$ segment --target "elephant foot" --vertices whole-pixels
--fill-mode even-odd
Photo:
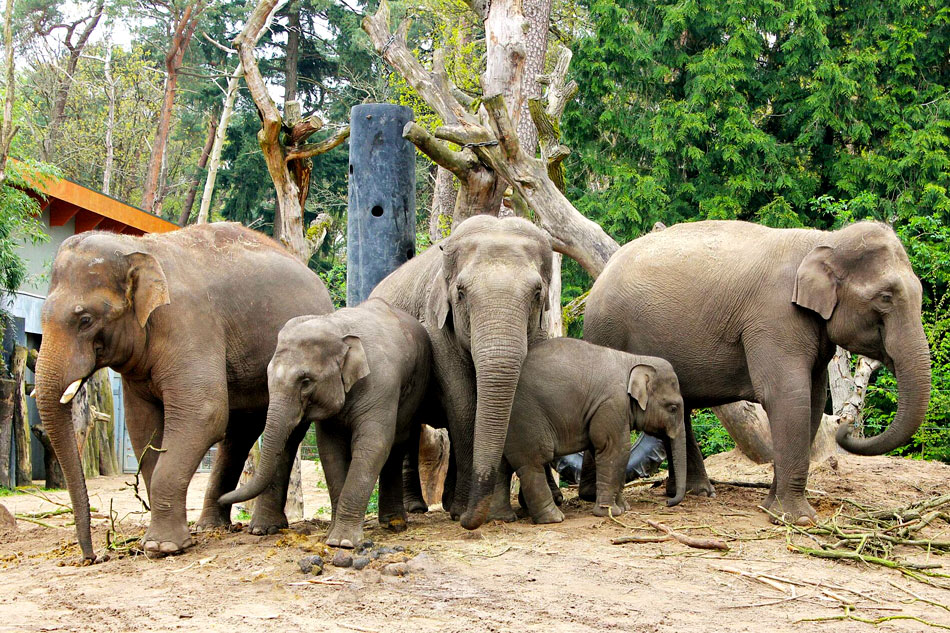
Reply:
[[[593,515],[600,517],[614,516],[614,517],[622,515],[628,508],[625,502],[622,504],[615,503],[611,504],[596,504],[592,511]]]
[[[687,494],[712,498],[716,496],[715,488],[707,477],[688,477],[686,489]],[[675,480],[673,477],[668,477],[666,487],[666,496],[671,497],[676,497]]]
[[[586,485],[582,482],[578,488],[578,498],[584,501],[592,502],[596,501],[596,484]]]
[[[413,498],[407,498],[404,503],[408,512],[411,513],[424,513],[428,512],[428,506],[422,498],[415,497]]]
[[[248,526],[248,530],[251,534],[263,536],[276,534],[282,529],[287,528],[289,524],[285,516],[282,512],[279,516],[260,516],[255,512]]]
[[[187,527],[183,526],[173,529],[163,529],[159,527],[150,526],[146,533],[142,538],[141,543],[146,555],[150,557],[158,557],[182,553],[186,549],[193,546],[194,542]]]
[[[559,523],[564,520],[563,512],[556,506],[552,505],[551,507],[543,511],[532,516],[532,521],[536,524],[546,524]]]
[[[408,529],[408,525],[407,521],[408,515],[404,512],[400,514],[396,513],[379,516],[379,526],[397,533],[403,532]]]
[[[506,507],[493,508],[488,517],[488,521],[512,522],[517,521],[517,515],[510,505]]]
[[[558,488],[551,488],[553,500],[556,506],[560,507],[563,503],[564,497],[562,491]]]
[[[817,524],[817,513],[803,496],[791,496],[784,499],[780,496],[774,496],[770,493],[761,506],[773,514],[771,518],[773,523],[786,522],[805,527]]]
[[[362,526],[351,527],[336,525],[331,528],[326,540],[326,544],[331,547],[336,547],[348,549],[352,549],[362,541]]]
[[[222,528],[229,528],[231,525],[230,517],[217,509],[210,511],[206,508],[195,524],[196,531],[201,532]]]

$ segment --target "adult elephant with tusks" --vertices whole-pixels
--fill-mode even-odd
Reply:
[[[897,236],[888,225],[863,221],[832,232],[798,229],[774,229],[739,221],[709,221],[681,224],[639,238],[619,249],[593,286],[586,306],[584,339],[630,352],[662,356],[671,362],[678,376],[687,413],[686,426],[689,437],[687,473],[673,472],[666,488],[669,495],[674,481],[685,475],[690,492],[713,493],[689,422],[688,409],[744,400],[760,401],[769,416],[774,456],[774,479],[763,507],[804,525],[817,518],[805,497],[810,445],[819,426],[827,398],[828,366],[837,345],[880,361],[896,374],[899,391],[898,409],[892,424],[879,436],[868,438],[851,437],[847,424],[838,428],[837,441],[845,450],[864,455],[882,454],[905,444],[920,425],[928,408],[931,381],[929,347],[921,322],[922,287]]]
[[[185,496],[190,481],[204,454],[214,443],[221,442],[197,527],[227,526],[230,522],[230,506],[218,506],[217,497],[235,487],[250,446],[263,429],[268,403],[266,370],[283,324],[295,316],[332,312],[328,291],[317,276],[273,240],[232,222],[192,226],[172,233],[135,237],[102,232],[82,233],[63,242],[53,264],[50,291],[42,312],[43,338],[36,369],[37,408],[67,479],[83,558],[96,561],[91,537],[88,498],[70,414],[70,401],[92,372],[107,366],[122,374],[126,425],[144,477],[151,507],[150,525],[142,540],[149,554],[175,554],[193,543],[186,520]],[[280,476],[256,505],[251,530],[267,532],[287,525],[283,510],[293,452],[281,455]]]
[[[545,339],[544,326],[552,268],[552,251],[549,237],[525,219],[478,215],[461,222],[448,237],[387,276],[371,293],[421,320],[432,341],[434,374],[446,418],[456,467],[454,493],[450,473],[442,503],[468,529],[478,528],[488,517],[496,474],[501,461],[513,399],[529,344]]]

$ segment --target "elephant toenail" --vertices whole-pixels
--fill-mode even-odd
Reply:
[[[175,542],[165,541],[159,545],[159,551],[166,554],[174,553],[180,550],[179,546]]]

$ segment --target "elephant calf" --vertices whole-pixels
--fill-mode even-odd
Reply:
[[[379,523],[397,531],[405,529],[407,516],[403,503],[402,465],[406,449],[413,440],[418,443],[418,429],[413,427],[414,414],[426,395],[430,376],[431,350],[427,332],[413,317],[379,299],[371,299],[357,307],[342,309],[330,315],[300,317],[290,320],[280,332],[276,351],[267,369],[270,400],[259,467],[254,477],[245,487],[221,496],[220,504],[231,504],[255,497],[271,485],[279,454],[300,444],[310,422],[316,422],[318,451],[325,473],[332,505],[332,520],[326,543],[332,546],[352,548],[361,541],[363,519],[375,482],[379,478]]]
[[[678,381],[670,363],[660,358],[635,355],[568,338],[556,338],[535,345],[528,352],[517,388],[504,450],[503,475],[497,488],[493,516],[499,508],[510,510],[508,494],[511,472],[517,471],[529,514],[535,523],[555,523],[563,520],[563,514],[556,506],[546,479],[546,464],[555,458],[590,448],[594,451],[597,469],[595,516],[620,515],[626,507],[621,495],[630,445],[630,430],[635,428],[649,434],[670,439],[673,469],[682,473],[686,467],[686,455],[683,404]],[[679,504],[685,493],[685,478],[679,477],[675,496],[667,504]]]

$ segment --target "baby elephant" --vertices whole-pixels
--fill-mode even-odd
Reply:
[[[682,473],[686,470],[685,436],[683,403],[677,378],[669,362],[659,358],[635,355],[568,338],[555,338],[537,344],[528,351],[516,392],[504,452],[503,479],[496,491],[493,516],[510,512],[508,485],[512,471],[517,471],[528,512],[535,523],[555,523],[563,521],[563,514],[556,506],[546,479],[546,465],[557,457],[588,449],[594,450],[597,476],[594,515],[621,514],[627,508],[622,496],[627,458],[630,451],[630,432],[634,428],[652,435],[669,438],[672,451],[671,463],[673,472]],[[685,477],[677,477],[676,495],[667,502],[670,506],[680,503],[685,493]]]
[[[407,516],[403,503],[402,463],[407,445],[419,436],[412,428],[413,418],[426,393],[430,377],[431,351],[427,332],[414,318],[379,299],[372,299],[354,308],[347,308],[328,315],[298,317],[287,322],[279,334],[276,351],[268,367],[269,404],[259,467],[253,479],[245,486],[222,496],[219,503],[231,504],[257,496],[273,483],[276,461],[288,443],[294,448],[301,442],[311,421],[316,423],[318,452],[325,472],[332,508],[332,518],[327,545],[351,548],[361,541],[363,518],[376,481],[379,477],[379,523],[397,531],[405,529]]]

